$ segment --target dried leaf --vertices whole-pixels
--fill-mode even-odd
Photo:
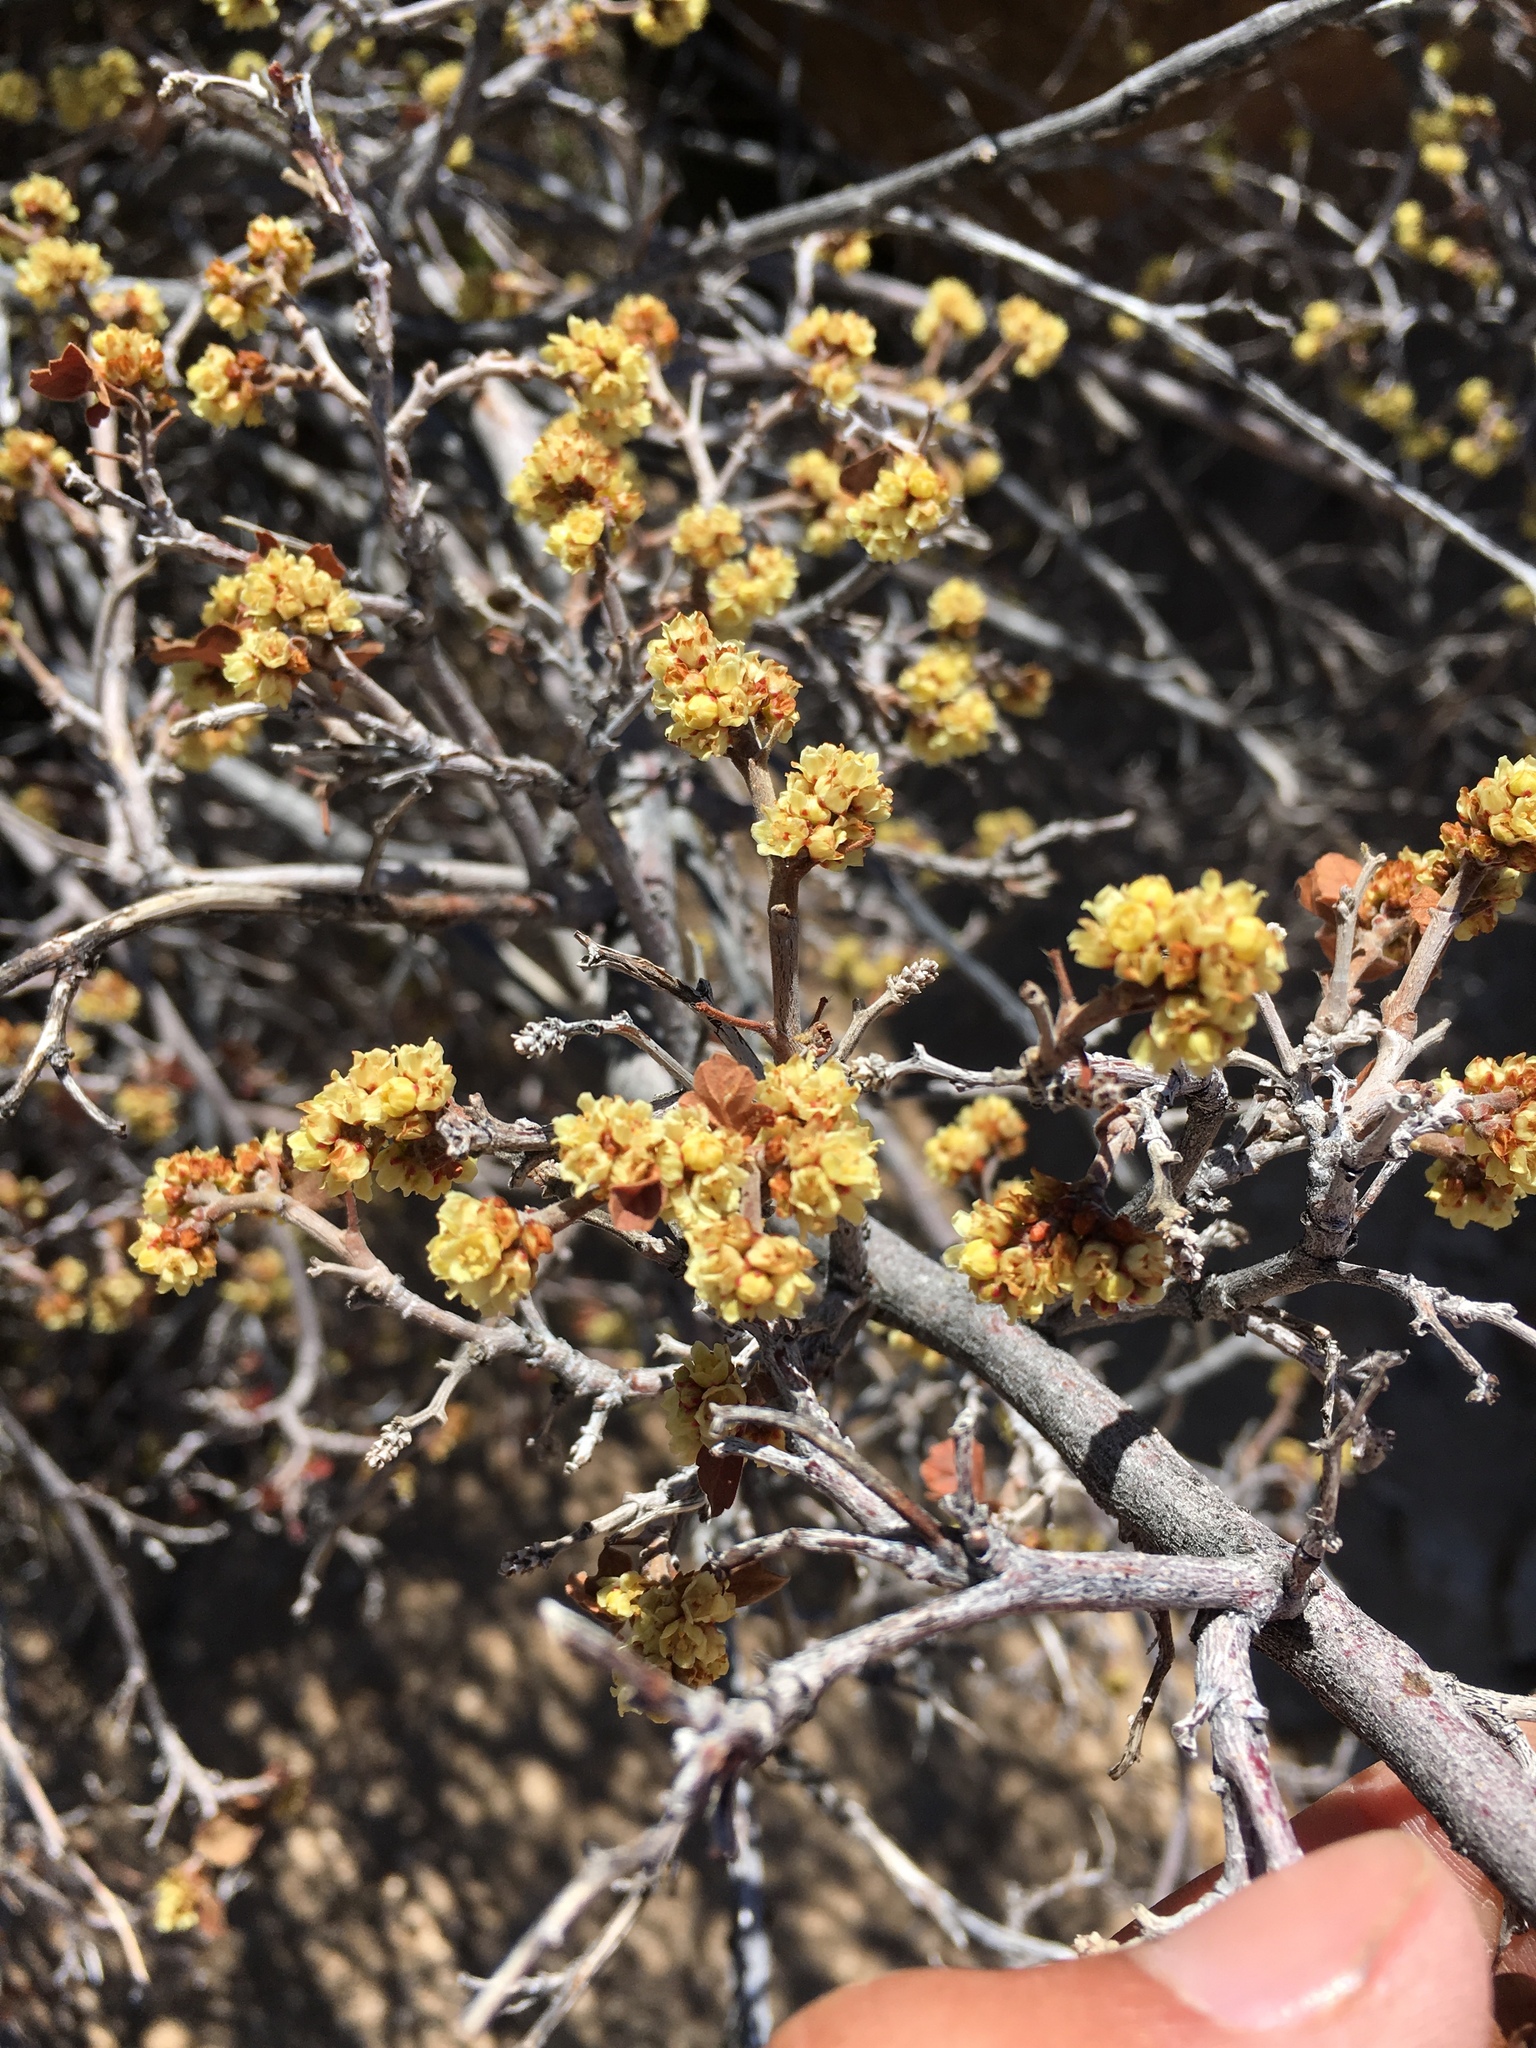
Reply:
[[[308,557],[323,571],[339,580],[344,580],[346,571],[339,558],[329,544],[322,542],[310,546],[306,552]]]
[[[192,1848],[206,1863],[221,1869],[237,1867],[249,1859],[262,1835],[262,1828],[238,1821],[228,1813],[220,1812],[203,1821],[192,1836]]]
[[[1296,893],[1302,906],[1308,913],[1330,921],[1336,916],[1340,895],[1360,876],[1361,863],[1343,854],[1330,853],[1322,856],[1296,883]]]
[[[895,451],[885,446],[854,460],[841,471],[839,481],[842,490],[853,495],[860,495],[871,488],[884,468],[891,462]]]
[[[644,1182],[610,1189],[608,1206],[610,1218],[616,1228],[644,1233],[649,1231],[660,1215],[665,1197],[665,1191],[659,1177]]]
[[[956,1446],[953,1438],[945,1437],[931,1446],[920,1467],[920,1473],[927,1498],[939,1500],[955,1494],[958,1482]],[[980,1501],[985,1498],[985,1456],[981,1444],[972,1441],[972,1493]]]
[[[634,1557],[628,1550],[619,1545],[605,1544],[599,1554],[596,1569],[597,1576],[620,1576],[634,1569]]]
[[[744,1461],[738,1456],[723,1455],[715,1449],[704,1447],[700,1452],[697,1461],[698,1479],[712,1515],[723,1514],[734,1504],[741,1483]]]
[[[84,352],[76,344],[70,343],[58,358],[51,360],[45,367],[33,370],[30,375],[30,387],[43,397],[64,402],[77,400],[96,387],[96,374]]]
[[[787,1576],[776,1572],[766,1564],[754,1559],[732,1567],[727,1574],[728,1585],[739,1609],[755,1604],[772,1596],[788,1583]]]
[[[684,1104],[702,1106],[721,1127],[752,1134],[763,1118],[756,1100],[756,1083],[749,1069],[723,1052],[715,1052],[695,1070],[693,1089],[681,1099]]]
[[[228,625],[216,624],[204,628],[192,639],[151,639],[148,650],[153,659],[164,664],[194,663],[211,668],[219,667],[225,655],[239,646],[240,634]]]

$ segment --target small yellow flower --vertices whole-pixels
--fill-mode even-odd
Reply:
[[[59,236],[47,236],[32,244],[17,264],[14,275],[15,289],[39,311],[52,311],[64,296],[100,283],[110,275],[110,268],[95,243],[73,243]]]
[[[927,607],[928,624],[935,632],[960,638],[971,638],[976,634],[986,613],[987,601],[985,590],[971,579],[955,576],[947,579],[936,587],[929,596]]]
[[[279,19],[279,8],[276,0],[207,0],[207,4],[213,6],[224,28],[239,32],[263,29],[276,25]]]
[[[34,174],[19,181],[11,187],[10,204],[12,215],[18,220],[43,229],[45,233],[58,234],[79,218],[79,210],[68,188],[59,179],[43,174]]]
[[[582,425],[606,445],[615,446],[638,435],[652,420],[652,405],[647,393],[650,370],[647,352],[616,325],[570,315],[565,334],[550,333],[540,355],[553,377],[562,382],[575,398]]]
[[[37,82],[24,72],[13,68],[0,71],[0,119],[19,125],[29,125],[36,119],[42,105],[42,92]]]
[[[840,1062],[832,1058],[818,1065],[805,1056],[768,1068],[757,1087],[757,1102],[774,1117],[762,1134],[759,1145],[768,1171],[768,1186],[776,1208],[810,1236],[826,1236],[840,1220],[855,1224],[863,1223],[866,1202],[878,1198],[881,1183],[874,1156],[878,1143],[869,1124],[856,1112],[858,1093]]]
[[[855,499],[847,514],[850,531],[874,561],[891,562],[910,559],[918,553],[922,539],[936,532],[948,517],[951,501],[947,486],[924,456],[903,453],[881,471],[871,488]]]
[[[270,381],[270,364],[255,351],[236,351],[219,344],[210,344],[186,372],[186,383],[192,394],[190,409],[195,416],[210,424],[226,428],[261,426],[264,422],[262,400]]]
[[[709,0],[641,0],[641,4],[633,18],[635,32],[654,46],[666,48],[674,47],[701,28],[709,12]]]
[[[51,435],[17,427],[6,430],[0,441],[0,482],[14,490],[38,494],[46,475],[61,476],[70,464],[70,455]]]
[[[632,462],[591,430],[580,411],[561,415],[546,428],[508,488],[507,497],[520,515],[546,528],[546,548],[574,573],[587,566],[606,529],[611,528],[616,542],[644,509],[644,498],[635,485]],[[594,510],[599,518],[571,530],[568,523],[575,511]]]
[[[180,1092],[167,1084],[126,1082],[117,1091],[113,1101],[113,1113],[129,1126],[129,1135],[137,1142],[149,1144],[162,1142],[174,1132],[180,1120]]]
[[[653,682],[652,708],[668,716],[666,738],[699,760],[726,754],[736,734],[749,735],[761,747],[787,737],[796,722],[797,681],[778,661],[748,651],[732,640],[719,641],[701,613],[690,613],[664,623],[660,636],[646,646],[646,669]]]
[[[232,1277],[220,1284],[220,1297],[243,1312],[261,1317],[287,1306],[292,1297],[292,1287],[282,1252],[275,1245],[261,1245],[239,1255]]]
[[[126,106],[143,95],[144,85],[136,61],[126,49],[112,45],[82,69],[57,65],[48,74],[49,97],[61,126],[75,133],[97,123],[116,119]]]
[[[89,1328],[97,1334],[116,1334],[129,1327],[145,1303],[149,1290],[145,1281],[123,1268],[100,1276],[91,1285],[87,1296]]]
[[[930,285],[924,304],[912,320],[911,333],[918,345],[925,348],[944,330],[961,339],[972,341],[984,332],[987,324],[986,313],[979,299],[964,281],[953,277],[941,277]]]
[[[428,107],[440,112],[449,105],[463,78],[464,66],[461,61],[453,60],[436,65],[423,74],[417,88],[419,97]]]
[[[809,359],[808,382],[831,404],[844,407],[851,402],[858,389],[863,365],[873,358],[877,338],[872,324],[860,314],[817,306],[790,333],[787,344],[794,353]]]
[[[717,568],[729,558],[741,554],[745,548],[739,512],[724,503],[706,507],[695,504],[681,514],[674,529],[672,544],[674,551],[705,570]]]
[[[707,596],[711,620],[717,630],[731,636],[744,635],[758,620],[776,615],[793,598],[797,582],[797,571],[793,556],[779,547],[761,544],[752,547],[745,561],[725,561],[708,577]]]
[[[1536,872],[1536,757],[1528,756],[1516,762],[1502,756],[1493,774],[1462,790],[1456,807],[1465,832],[1466,852],[1485,865],[1518,869],[1522,874]],[[1450,846],[1452,828],[1442,828],[1442,838]]]
[[[91,333],[86,346],[108,384],[130,390],[159,391],[166,387],[162,346],[156,338],[137,329],[110,325]]]
[[[800,1316],[815,1286],[809,1274],[815,1263],[813,1253],[797,1238],[764,1233],[739,1214],[724,1217],[701,1215],[684,1228],[690,1256],[684,1277],[724,1323]]]
[[[949,1187],[977,1172],[992,1160],[1015,1159],[1024,1151],[1028,1122],[1005,1096],[987,1094],[965,1104],[951,1123],[940,1128],[924,1145],[924,1161],[932,1176]]]
[[[1029,1179],[1000,1183],[990,1201],[979,1201],[952,1219],[962,1242],[945,1252],[945,1263],[962,1271],[978,1299],[1001,1306],[1011,1319],[1036,1320],[1057,1303],[1068,1301],[1077,1312],[1089,1307],[1104,1316],[1125,1305],[1150,1306],[1161,1300],[1171,1272],[1167,1247],[1155,1233],[1144,1231],[1121,1217],[1110,1217],[1094,1202],[1054,1177],[1035,1171]]]
[[[615,304],[610,322],[628,341],[647,350],[660,364],[668,362],[680,336],[680,325],[664,300],[651,293],[627,294]]]
[[[1066,321],[1028,297],[1016,296],[1005,300],[998,306],[997,325],[1003,341],[1018,351],[1013,362],[1014,374],[1029,379],[1036,379],[1055,365],[1069,337],[1070,331]]]
[[[440,1198],[454,1182],[472,1176],[474,1162],[449,1159],[435,1130],[438,1116],[452,1101],[455,1077],[437,1040],[356,1054],[346,1074],[333,1070],[330,1082],[309,1101],[298,1104],[302,1121],[286,1142],[296,1171],[324,1173],[327,1194],[351,1191],[359,1199],[369,1199],[375,1187]]]
[[[694,1344],[686,1360],[680,1363],[671,1385],[662,1396],[662,1409],[667,1422],[671,1451],[681,1466],[695,1462],[706,1441],[702,1432],[713,1408],[743,1404],[747,1397],[726,1345]]]

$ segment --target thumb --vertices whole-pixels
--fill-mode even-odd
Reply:
[[[1097,2048],[1237,2048],[1243,2041],[1309,2048],[1487,2048],[1499,2038],[1492,2025],[1489,1954],[1470,1905],[1426,1844],[1401,1833],[1375,1833],[1338,1843],[1254,1884],[1168,1936],[1109,1954],[1028,1971],[909,1971],[831,1994],[793,2017],[775,2035],[771,2048],[927,2048],[950,2039],[974,2048]]]

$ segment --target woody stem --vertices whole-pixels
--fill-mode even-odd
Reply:
[[[778,1060],[790,1057],[793,1038],[802,1024],[799,970],[800,930],[798,907],[799,888],[805,869],[799,861],[773,860],[768,909],[769,942],[773,997],[773,1048]]]

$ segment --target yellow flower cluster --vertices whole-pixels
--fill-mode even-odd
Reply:
[[[667,1560],[671,1577],[631,1572],[598,1578],[595,1591],[596,1604],[604,1614],[623,1624],[618,1641],[686,1687],[697,1688],[719,1681],[729,1670],[729,1654],[720,1624],[732,1618],[737,1604],[724,1579],[708,1567],[692,1572],[678,1572],[674,1561]],[[621,1713],[629,1705],[624,1690],[617,1691]]]
[[[337,576],[310,553],[299,555],[274,545],[240,574],[217,578],[202,612],[203,625],[228,624],[240,631],[239,644],[222,658],[222,675],[235,697],[287,708],[294,686],[310,669],[311,642],[346,638],[360,631],[359,605]]]
[[[1067,322],[1032,299],[1020,294],[1002,301],[997,308],[997,326],[1003,341],[1017,351],[1013,364],[1014,374],[1029,379],[1038,378],[1055,365],[1070,335]]]
[[[46,1269],[50,1284],[40,1292],[33,1306],[34,1320],[51,1332],[88,1325],[95,1334],[115,1334],[127,1328],[147,1295],[147,1285],[139,1276],[119,1267],[92,1280],[87,1266],[80,1259],[66,1255]]]
[[[8,1169],[0,1168],[0,1207],[24,1222],[38,1222],[47,1217],[49,1206],[48,1197],[42,1182],[34,1176],[18,1176]]]
[[[36,119],[42,105],[42,92],[36,81],[24,72],[13,68],[0,71],[0,119],[21,125],[28,125]]]
[[[1495,103],[1488,96],[1455,94],[1445,106],[1415,110],[1410,117],[1410,136],[1416,148],[1421,166],[1432,174],[1450,180],[1462,178],[1470,159],[1464,143],[1466,128],[1470,123],[1494,119],[1496,112]]]
[[[165,390],[165,376],[163,350],[158,339],[135,328],[108,325],[90,334],[87,348],[108,385],[128,390],[155,392]]]
[[[894,793],[880,780],[878,756],[829,743],[805,748],[787,775],[785,787],[751,830],[758,851],[767,859],[797,860],[834,870],[861,865],[865,851],[875,838],[875,825],[890,817]]]
[[[680,336],[679,323],[664,300],[652,293],[627,294],[616,303],[609,323],[634,344],[649,351],[659,363],[668,362]]]
[[[136,330],[147,335],[162,335],[168,324],[168,317],[159,290],[151,284],[140,281],[128,283],[118,288],[93,294],[90,301],[91,310],[103,323]]]
[[[144,1184],[139,1236],[129,1254],[140,1270],[157,1278],[157,1292],[184,1294],[213,1275],[217,1261],[217,1226],[194,1212],[215,1196],[247,1192],[257,1185],[281,1185],[283,1140],[273,1131],[264,1138],[237,1145],[232,1156],[196,1148],[161,1158]]]
[[[531,1215],[522,1215],[499,1195],[479,1199],[460,1191],[448,1192],[437,1213],[437,1231],[425,1247],[429,1269],[444,1283],[451,1298],[460,1299],[481,1312],[504,1313],[532,1290],[539,1260],[553,1248],[553,1237],[547,1226]]]
[[[130,1137],[139,1143],[150,1144],[163,1142],[173,1134],[179,1124],[181,1096],[178,1090],[165,1083],[127,1081],[115,1093],[112,1105],[114,1115],[127,1124]]]
[[[581,425],[605,444],[613,448],[637,436],[652,420],[652,405],[647,393],[650,366],[646,351],[616,325],[570,315],[566,334],[550,334],[540,354],[549,371],[574,396]]]
[[[79,210],[68,188],[58,179],[45,174],[35,174],[19,181],[11,188],[10,210],[16,219],[50,234],[57,234],[79,218]]]
[[[945,1263],[962,1271],[978,1299],[1001,1306],[1011,1319],[1035,1320],[1059,1302],[1069,1301],[1076,1312],[1088,1307],[1103,1315],[1125,1306],[1145,1306],[1160,1302],[1170,1275],[1168,1248],[1155,1233],[1144,1231],[1120,1217],[1112,1217],[1063,1182],[1037,1171],[1029,1179],[1001,1183],[991,1201],[979,1201],[952,1219],[963,1242],[946,1250]]]
[[[430,108],[440,112],[448,106],[458,88],[464,73],[464,64],[457,60],[451,60],[429,68],[420,78],[417,89],[419,98]]]
[[[740,516],[734,508],[725,504],[706,505],[694,504],[679,516],[672,537],[673,551],[705,570],[717,568],[729,558],[740,555],[745,547]]]
[[[78,132],[98,122],[116,119],[130,102],[141,97],[145,89],[136,61],[126,49],[112,45],[85,67],[55,66],[48,74],[49,97],[59,122],[67,131]]]
[[[1207,870],[1197,886],[1176,892],[1163,875],[1144,876],[1124,887],[1106,887],[1082,905],[1088,913],[1068,938],[1073,956],[1086,967],[1111,969],[1119,980],[1158,992],[1159,1001],[1149,1025],[1131,1044],[1130,1056],[1166,1073],[1182,1060],[1194,1074],[1204,1075],[1244,1043],[1256,1016],[1254,996],[1277,990],[1286,964],[1283,937],[1257,915],[1263,894],[1244,881],[1224,883],[1216,870]]]
[[[51,435],[13,426],[0,439],[0,482],[13,491],[38,492],[45,475],[62,476],[72,457]]]
[[[675,1221],[690,1235],[700,1218],[730,1215],[738,1208],[746,1179],[747,1138],[739,1131],[718,1127],[703,1107],[679,1103],[658,1116],[649,1102],[581,1094],[576,1112],[558,1116],[551,1127],[559,1150],[560,1170],[578,1195],[625,1195],[634,1203],[649,1189],[658,1205],[654,1213]]]
[[[1457,808],[1464,833],[1451,826],[1442,827],[1442,839],[1450,851],[1462,851],[1483,865],[1512,868],[1528,874],[1536,871],[1536,756],[1527,756],[1516,762],[1501,756],[1494,773],[1461,791]]]
[[[997,672],[991,684],[991,695],[1000,708],[1012,717],[1035,718],[1042,715],[1053,693],[1054,681],[1051,669],[1034,662]]]
[[[912,715],[903,740],[915,758],[931,765],[984,752],[997,730],[996,712],[987,692],[974,683],[974,663],[968,649],[959,641],[939,641],[899,675],[896,687]]]
[[[243,1312],[261,1317],[285,1307],[292,1299],[292,1287],[283,1253],[276,1245],[259,1245],[238,1255],[233,1276],[220,1285],[220,1297]]]
[[[16,290],[40,312],[52,311],[66,295],[78,293],[105,281],[111,270],[95,243],[73,243],[60,236],[46,236],[32,244],[15,267],[14,282]]]
[[[262,399],[271,386],[271,365],[258,351],[238,350],[211,343],[186,372],[186,382],[191,394],[190,411],[208,424],[225,428],[261,426],[264,422]]]
[[[987,600],[983,588],[970,579],[954,576],[939,584],[930,594],[927,606],[928,625],[937,633],[967,639],[975,636],[986,614]]]
[[[260,215],[247,226],[245,266],[220,258],[209,264],[204,273],[205,310],[214,323],[237,340],[262,331],[277,288],[290,295],[298,290],[314,263],[314,244],[302,228],[287,216]]]
[[[701,28],[709,12],[709,0],[642,0],[632,20],[636,33],[654,46],[668,48],[676,46]]]
[[[881,1184],[874,1157],[877,1141],[870,1126],[857,1112],[858,1090],[839,1061],[830,1058],[818,1066],[806,1056],[769,1067],[757,1087],[757,1103],[772,1116],[759,1139],[771,1194],[778,1211],[811,1236],[827,1236],[840,1219],[857,1225],[864,1220],[866,1201],[878,1198]]]
[[[370,1199],[375,1187],[438,1198],[455,1181],[473,1174],[473,1161],[451,1160],[436,1133],[436,1119],[452,1100],[455,1077],[436,1039],[355,1054],[346,1075],[334,1070],[330,1082],[310,1100],[299,1104],[301,1124],[288,1138],[289,1154],[298,1173],[324,1173],[326,1194],[349,1192],[362,1200]]]
[[[973,821],[974,844],[977,854],[984,859],[991,859],[1001,853],[1014,842],[1031,838],[1038,829],[1035,819],[1022,807],[1010,807],[1001,810],[978,813]]]
[[[1492,290],[1501,282],[1502,267],[1488,252],[1466,246],[1450,235],[1429,236],[1426,231],[1425,209],[1420,201],[1406,200],[1396,207],[1393,218],[1394,241],[1403,251],[1462,278],[1477,290]]]
[[[136,1017],[141,1005],[140,991],[132,981],[114,969],[100,969],[81,985],[73,1006],[74,1015],[83,1024],[98,1026],[129,1023]]]
[[[653,682],[652,707],[669,718],[665,736],[695,758],[706,759],[727,753],[737,733],[748,734],[762,747],[787,737],[796,723],[798,682],[779,661],[744,650],[736,641],[718,641],[707,619],[696,611],[667,621],[646,650],[646,669]]]
[[[863,366],[873,357],[876,344],[875,328],[860,314],[817,306],[790,333],[787,344],[794,353],[810,360],[806,376],[812,387],[830,404],[842,407],[851,403],[858,390]]]
[[[815,1287],[809,1273],[815,1262],[813,1252],[797,1238],[756,1230],[746,1217],[738,1214],[727,1216],[701,1216],[686,1231],[690,1256],[684,1277],[723,1322],[799,1316]]]
[[[613,448],[588,427],[579,413],[569,413],[553,421],[543,432],[508,488],[508,499],[521,516],[546,528],[546,549],[573,575],[587,568],[610,525],[616,542],[644,509],[644,499],[637,487],[632,459]]]
[[[840,466],[821,449],[810,449],[794,455],[786,465],[786,479],[794,489],[805,492],[823,506],[821,514],[807,522],[800,544],[807,553],[822,556],[836,552],[850,538],[847,514],[854,501],[853,495],[842,488]]]
[[[222,672],[236,698],[246,698],[281,709],[289,707],[295,685],[310,671],[308,652],[302,642],[276,629],[243,629],[238,646],[223,657]]]
[[[940,1128],[924,1144],[924,1161],[930,1173],[943,1184],[951,1187],[970,1175],[978,1174],[990,1161],[1017,1158],[1025,1148],[1027,1121],[1007,1098],[996,1094],[980,1096],[965,1104],[952,1122]]]
[[[1472,1096],[1513,1093],[1517,1099],[1514,1108],[1493,1123],[1454,1125],[1448,1135],[1461,1142],[1464,1157],[1434,1160],[1429,1170],[1428,1196],[1439,1214],[1459,1229],[1474,1221],[1496,1230],[1514,1220],[1520,1198],[1536,1194],[1536,1057],[1519,1053],[1501,1062],[1485,1057],[1472,1060],[1458,1086]],[[1448,1073],[1440,1078],[1443,1091],[1455,1085]]]
[[[838,236],[829,237],[821,254],[841,276],[847,276],[868,268],[872,258],[872,249],[868,234],[860,229]]]
[[[855,499],[847,514],[849,530],[874,561],[891,562],[910,559],[918,553],[922,540],[936,532],[949,514],[951,491],[933,467],[921,454],[900,454],[882,470],[871,487]]]
[[[954,277],[940,277],[930,285],[923,305],[912,320],[911,333],[918,346],[925,348],[943,333],[946,343],[955,338],[973,340],[985,331],[988,316],[973,290],[962,280]]]
[[[1291,341],[1291,353],[1295,359],[1306,362],[1316,360],[1347,332],[1343,310],[1332,300],[1316,300],[1303,307],[1300,330]]]
[[[1456,392],[1456,405],[1463,418],[1471,423],[1472,432],[1458,436],[1450,446],[1451,461],[1470,474],[1485,479],[1496,474],[1520,447],[1521,433],[1507,401],[1496,396],[1490,381],[1482,376],[1466,379]]]
[[[680,1465],[692,1464],[707,1443],[702,1432],[710,1412],[717,1407],[741,1405],[748,1398],[726,1345],[693,1344],[686,1360],[680,1363],[671,1384],[662,1397],[662,1408],[667,1424],[671,1450]]]
[[[268,28],[277,24],[279,17],[278,0],[207,0],[215,9],[224,27],[237,32],[246,32]]]
[[[775,545],[754,544],[744,561],[725,561],[708,577],[707,596],[712,623],[718,631],[734,636],[746,633],[756,621],[776,615],[793,597],[797,582],[797,570],[793,555]]]

